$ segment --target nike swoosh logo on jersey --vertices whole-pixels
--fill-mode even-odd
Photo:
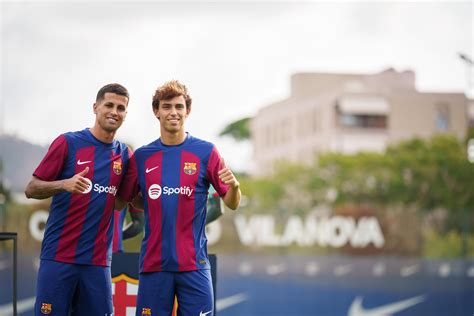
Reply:
[[[390,316],[394,314],[420,303],[426,299],[423,295],[408,299],[388,304],[373,308],[367,309],[362,306],[362,297],[357,297],[352,303],[349,310],[348,316],[378,316],[382,315],[386,316]]]
[[[211,311],[213,310],[209,311],[205,313],[204,313],[201,311],[199,316],[205,316],[210,313],[213,312]]]
[[[158,166],[156,166],[154,167],[149,169],[149,168],[146,169],[146,173],[148,173],[158,168]]]
[[[90,161],[81,161],[80,158],[77,162],[77,165],[81,165],[86,164],[92,162]]]

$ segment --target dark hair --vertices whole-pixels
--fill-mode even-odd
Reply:
[[[104,86],[98,91],[96,99],[96,102],[99,101],[105,97],[103,96],[107,93],[112,93],[123,96],[127,97],[129,100],[129,94],[127,89],[121,85],[117,83],[113,83]]]
[[[152,104],[154,109],[159,109],[160,100],[167,100],[171,99],[175,97],[182,96],[184,97],[187,109],[191,109],[192,100],[188,93],[187,89],[185,85],[176,80],[172,80],[167,82],[162,86],[157,88],[153,97]]]

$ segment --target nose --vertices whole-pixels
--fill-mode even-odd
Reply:
[[[172,106],[171,109],[171,115],[176,115],[177,114],[177,110],[175,106]]]
[[[115,116],[119,115],[118,114],[118,111],[116,106],[115,106],[111,108],[111,114]]]

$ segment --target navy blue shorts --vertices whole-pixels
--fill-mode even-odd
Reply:
[[[214,316],[213,308],[214,302],[211,274],[210,270],[195,270],[197,271],[179,272],[159,272],[141,273],[139,277],[139,283],[137,299],[137,307],[136,316],[151,315],[168,316],[172,315],[175,294],[178,302],[177,316],[188,316],[192,315],[201,316]]]
[[[76,316],[86,316],[97,315],[106,316],[113,315],[111,276],[110,267],[72,264],[46,260],[41,260],[38,276],[37,287],[37,294],[35,306],[35,316],[54,315],[66,316],[70,314]]]

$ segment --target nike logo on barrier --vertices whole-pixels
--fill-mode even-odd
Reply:
[[[90,161],[81,161],[80,158],[77,162],[77,165],[81,165],[86,164],[92,162]]]
[[[209,311],[205,313],[204,313],[201,311],[199,316],[205,316],[210,313],[213,312],[211,311],[213,310]]]
[[[158,166],[156,166],[154,167],[149,169],[149,168],[146,169],[146,173],[148,173],[158,168]]]
[[[362,303],[363,298],[359,296],[355,298],[350,307],[348,314],[348,316],[390,316],[398,312],[406,309],[420,303],[425,300],[425,295],[421,295],[412,298],[388,304],[372,308],[363,308]]]

